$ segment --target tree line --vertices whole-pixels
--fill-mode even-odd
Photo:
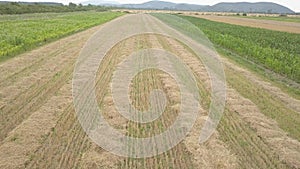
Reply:
[[[0,2],[0,13],[1,15],[6,14],[17,14],[36,13],[41,13],[52,12],[56,13],[61,12],[65,12],[84,11],[94,10],[99,11],[106,11],[112,8],[109,7],[89,5],[85,6],[81,4],[78,5],[72,2],[67,5],[64,5],[60,3],[33,3],[13,2]]]

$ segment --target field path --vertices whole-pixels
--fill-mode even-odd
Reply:
[[[0,169],[17,168],[129,168],[212,168],[300,168],[300,143],[296,131],[287,132],[279,121],[265,113],[269,107],[263,107],[258,103],[265,101],[269,106],[273,106],[283,114],[290,113],[297,124],[299,116],[299,100],[293,98],[268,82],[252,73],[238,66],[228,59],[222,58],[228,82],[227,91],[227,103],[224,116],[217,130],[205,144],[198,144],[201,129],[208,118],[208,109],[210,101],[210,92],[211,88],[210,79],[203,63],[190,48],[177,39],[163,35],[169,30],[168,26],[153,16],[142,14],[123,16],[101,26],[98,26],[62,39],[16,57],[0,64]],[[86,52],[93,52],[103,45],[109,47],[97,72],[95,86],[97,103],[108,123],[122,133],[135,137],[148,137],[161,133],[172,124],[177,116],[180,99],[179,89],[174,78],[161,71],[150,69],[139,74],[132,80],[130,88],[130,97],[134,106],[139,110],[147,110],[149,106],[149,95],[151,90],[159,89],[165,92],[168,105],[165,113],[155,122],[143,125],[127,120],[117,112],[110,89],[113,73],[121,62],[132,53],[142,49],[152,48],[165,50],[174,54],[186,64],[195,76],[201,97],[199,115],[191,132],[187,135],[186,139],[170,150],[158,156],[144,159],[138,159],[119,157],[106,151],[95,144],[83,130],[76,117],[72,94],[72,80],[75,64],[78,57],[83,64],[89,58],[80,56],[81,50],[92,35],[94,40],[98,45],[85,47]],[[107,41],[102,40],[110,37],[123,41]],[[125,36],[123,31],[130,31],[132,36]],[[146,62],[146,58],[140,57],[137,62]],[[80,73],[86,73],[91,70],[89,66]],[[138,34],[144,31],[148,33]]]
[[[294,33],[300,33],[300,23],[288,22],[280,21],[266,20],[256,19],[246,18],[242,18],[229,16],[225,16],[205,15],[195,15],[187,14],[185,15],[190,16],[206,19],[213,21],[220,22],[222,22],[237,25],[266,29],[278,31]]]

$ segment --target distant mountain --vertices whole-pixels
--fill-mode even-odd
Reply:
[[[269,2],[247,3],[249,2],[240,2],[236,3],[220,3],[215,5],[211,7],[211,11],[220,12],[244,12],[251,13],[249,12],[260,13],[295,13],[295,12],[286,7],[283,6],[275,3]]]
[[[279,13],[286,14],[295,13],[295,12],[286,7],[283,6],[275,3],[269,2],[248,3],[248,2],[226,3],[219,3],[215,5],[211,6],[202,5],[198,5],[182,3],[179,4],[170,2],[160,1],[151,1],[140,4],[127,4],[117,5],[115,4],[111,6],[116,6],[125,8],[138,9],[148,9],[169,10],[175,10],[190,11],[194,11],[221,12],[242,12],[251,13],[249,12],[258,13]],[[102,1],[93,0],[89,1],[86,1],[94,5],[99,5],[99,2],[104,2],[106,1]],[[92,3],[91,2],[93,1],[98,2],[98,4]]]
[[[179,4],[170,2],[160,1],[150,1],[145,3],[139,4],[125,4],[121,6],[126,8],[143,9],[155,9],[164,10],[162,9],[171,10],[186,10],[184,11],[193,10],[199,10],[203,9],[208,6],[199,5],[189,4],[181,3]]]
[[[109,6],[113,6],[120,5],[120,3],[115,1],[98,0],[87,0],[89,1],[85,1],[80,4],[86,5],[90,4],[93,5],[100,5]]]

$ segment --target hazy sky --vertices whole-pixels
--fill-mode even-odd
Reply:
[[[298,0],[164,0],[166,1],[180,3],[188,3],[204,5],[213,5],[220,2],[244,2],[242,1],[249,2],[262,2],[260,1],[267,2],[272,2],[280,4],[285,6],[297,12],[300,12],[300,1]],[[15,0],[18,1],[32,1],[37,2],[41,1],[54,2],[58,2],[62,3],[67,4],[70,2],[79,3],[87,0]],[[151,0],[105,0],[108,1],[116,1],[120,3],[140,3],[149,1]],[[15,1],[13,0],[8,0],[11,1]]]

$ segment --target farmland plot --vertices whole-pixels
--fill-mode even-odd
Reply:
[[[300,52],[298,47],[300,43],[300,35],[291,33],[272,31],[263,29],[253,28],[222,23],[209,21],[204,19],[199,19],[192,17],[186,17],[182,16],[187,19],[196,25],[204,31],[210,39],[212,41],[217,45],[230,51],[242,56],[245,60],[249,60],[270,70],[289,78],[299,83],[300,78],[299,73],[300,75],[300,59],[299,54]]]
[[[38,14],[14,15],[6,15],[0,16],[0,26],[1,30],[0,37],[0,61],[3,61],[12,57],[22,52],[27,51],[33,48],[50,42],[71,34],[84,30],[93,26],[98,25],[104,23],[121,15],[121,13],[103,12],[77,12],[73,13],[68,13],[58,14],[54,13]]]
[[[210,92],[212,88],[210,76],[205,66],[193,50],[178,39],[161,34],[151,33],[157,30],[163,32],[168,25],[150,15],[129,15],[113,21],[112,34],[101,35],[104,28],[99,26],[63,39],[4,62],[0,66],[1,73],[0,86],[1,133],[0,156],[0,168],[157,168],[287,168],[299,168],[300,147],[298,130],[300,125],[299,100],[295,99],[248,71],[236,65],[230,60],[223,58],[226,76],[228,80],[225,114],[216,132],[203,144],[198,143],[201,130],[209,116],[209,106],[212,100]],[[128,95],[134,108],[139,111],[147,111],[151,106],[151,91],[160,90],[165,93],[166,103],[166,108],[161,117],[152,122],[143,124],[129,120],[119,113],[111,90],[114,73],[123,60],[129,57],[132,53],[148,48],[164,50],[174,54],[187,65],[195,77],[199,95],[199,114],[192,129],[183,141],[172,148],[156,156],[143,158],[125,157],[120,157],[98,146],[85,132],[77,118],[72,96],[72,75],[80,50],[91,35],[96,39],[103,36],[113,37],[122,34],[117,30],[127,28],[119,26],[125,23],[133,27],[133,35],[123,39],[106,52],[97,71],[95,80],[96,102],[105,121],[121,133],[129,137],[140,138],[151,137],[162,133],[172,125],[178,116],[181,102],[180,87],[175,78],[163,71],[155,69],[147,69],[137,74],[130,82]],[[135,63],[143,63],[151,61],[146,57],[139,57]],[[134,146],[125,148],[129,154],[134,152]],[[107,46],[111,41],[96,41]],[[85,62],[86,57],[80,57],[79,65]],[[148,33],[134,34],[145,29]],[[164,142],[174,139],[171,134]],[[91,46],[84,46],[89,49],[96,50]],[[148,147],[155,147],[158,143],[154,143]],[[288,100],[290,105],[281,103]],[[92,104],[87,100],[82,100],[87,104]],[[272,90],[264,89],[272,86]],[[162,18],[165,16],[156,16]]]
[[[201,18],[206,19],[213,21],[222,22],[237,25],[252,27],[256,28],[260,28],[278,31],[294,33],[300,33],[300,29],[299,18],[294,18],[282,17],[282,20],[281,17],[276,18],[276,17],[248,17],[241,17],[225,16],[221,16],[207,15],[209,16],[203,15],[194,15],[186,14],[188,15]],[[286,22],[290,20],[292,21],[290,22]]]

